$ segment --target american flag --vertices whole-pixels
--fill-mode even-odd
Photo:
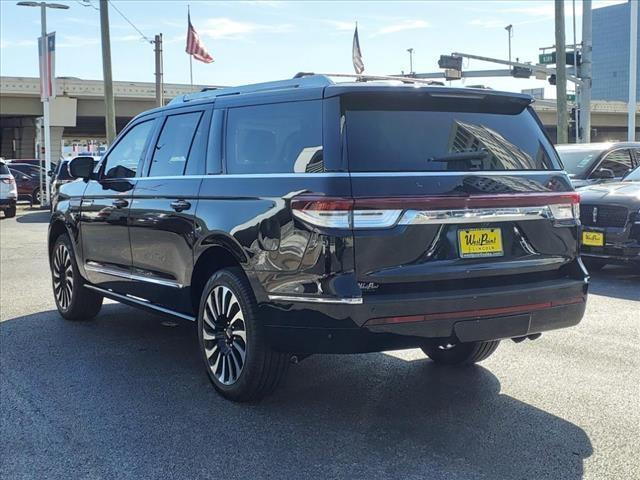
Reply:
[[[201,41],[191,22],[190,18],[190,14],[188,14],[188,28],[186,46],[186,53],[193,56],[195,59],[205,63],[211,63],[215,60],[207,51],[204,45]]]
[[[356,26],[353,39],[352,50],[352,58],[354,69],[357,74],[362,74],[364,71],[364,66],[362,54],[360,47],[359,40],[357,25]]]
[[[41,100],[48,100],[55,97],[55,32],[54,32],[38,39],[40,76],[41,96]]]

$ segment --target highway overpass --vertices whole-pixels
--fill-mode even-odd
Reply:
[[[105,139],[104,116],[103,81],[61,77],[56,79],[57,96],[52,105],[52,159],[59,158],[63,139],[68,142],[85,139]],[[37,142],[41,138],[38,119],[42,116],[42,107],[39,94],[39,79],[32,77],[14,77],[2,76],[0,80],[0,156],[7,158],[34,158]],[[114,82],[115,107],[118,132],[133,116],[155,106],[155,84],[150,82]],[[625,103],[594,101],[592,105],[592,117],[593,141],[626,139],[627,112]],[[551,137],[556,138],[556,113],[554,101],[537,101],[534,106]],[[178,95],[202,89],[203,85],[165,84],[164,91],[166,102]],[[637,119],[636,139],[640,139],[640,107]]]

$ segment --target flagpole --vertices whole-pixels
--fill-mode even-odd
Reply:
[[[193,90],[193,56],[190,52],[189,56],[190,62],[190,86],[192,92]],[[188,14],[189,26],[191,25],[190,22],[190,4],[188,4]]]
[[[192,65],[193,65],[192,61],[193,59],[193,55],[189,55],[190,61],[190,82],[191,90],[193,90],[193,70]]]

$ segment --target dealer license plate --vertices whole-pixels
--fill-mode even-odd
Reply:
[[[503,256],[503,250],[501,228],[473,228],[471,229],[458,229],[458,236],[460,257],[464,258],[487,257],[492,257]]]
[[[588,246],[604,246],[604,235],[602,232],[586,231],[582,231],[582,244]]]

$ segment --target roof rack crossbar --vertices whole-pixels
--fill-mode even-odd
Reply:
[[[322,87],[334,84],[332,80],[325,76],[321,75],[306,75],[298,77],[291,79],[253,84],[236,87],[214,88],[204,88],[199,92],[183,95],[175,98],[171,103],[180,103],[198,100],[208,99],[225,96],[262,92],[274,91],[295,88],[303,88]]]
[[[293,78],[303,78],[306,76],[321,76],[329,78],[331,77],[342,78],[355,78],[360,81],[379,80],[390,80],[399,81],[405,83],[412,83],[430,85],[441,85],[441,82],[407,76],[379,75],[360,74],[336,73],[324,73],[304,72],[300,72]]]

